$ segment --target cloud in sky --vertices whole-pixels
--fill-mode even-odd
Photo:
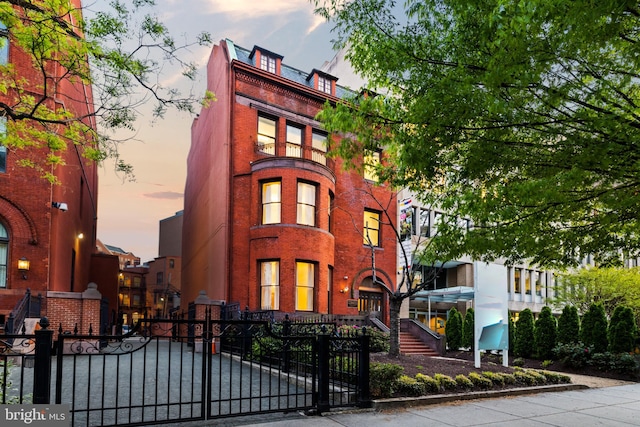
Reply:
[[[160,192],[146,193],[142,195],[147,198],[162,199],[169,200],[180,199],[184,197],[184,194],[182,193],[170,191],[166,191],[164,192]]]
[[[280,15],[303,10],[308,10],[310,14],[313,13],[313,7],[307,0],[299,0],[295,1],[289,0],[235,0],[231,1],[227,0],[208,0],[209,8],[208,13],[217,13],[228,14],[237,19],[249,19],[271,15]]]
[[[125,248],[146,261],[157,257],[158,227],[159,221],[183,209],[187,157],[191,140],[192,115],[171,110],[163,118],[151,123],[151,110],[153,102],[139,108],[140,116],[133,133],[122,137],[127,141],[117,149],[124,159],[135,167],[136,182],[125,182],[108,167],[101,168],[98,210],[98,237],[104,242]],[[202,31],[209,31],[215,44],[228,37],[237,45],[249,49],[258,45],[283,55],[287,65],[306,71],[320,67],[324,61],[332,58],[330,26],[313,13],[314,6],[307,0],[188,0],[157,0],[154,11],[168,27],[178,43],[195,40],[195,36]],[[179,89],[183,93],[204,94],[207,78],[205,66],[211,53],[211,47],[193,46],[180,54],[182,58],[198,65],[199,72],[195,83],[181,77],[179,66],[158,59],[165,72],[159,78],[164,87]]]

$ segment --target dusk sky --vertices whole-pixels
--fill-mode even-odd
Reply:
[[[151,260],[158,255],[159,221],[183,209],[183,195],[186,176],[186,160],[190,144],[190,129],[193,117],[170,110],[163,119],[153,124],[150,115],[140,118],[135,134],[119,148],[122,158],[134,167],[136,182],[127,182],[115,174],[112,162],[106,162],[101,168],[99,175],[100,183],[98,199],[98,237],[103,243],[119,247],[140,257],[142,262]],[[284,56],[283,63],[305,71],[319,68],[335,54],[332,49],[330,25],[313,14],[313,5],[307,0],[158,0],[156,8],[158,15],[171,31],[178,42],[182,36],[194,41],[197,33],[208,31],[216,44],[223,39],[229,38],[237,45],[250,49],[258,45]],[[203,94],[205,90],[205,68],[211,48],[192,48],[190,59],[199,64],[199,76],[194,88],[195,93]],[[171,85],[180,80],[175,76],[167,75],[165,85]]]

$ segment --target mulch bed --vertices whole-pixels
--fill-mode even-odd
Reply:
[[[502,365],[502,356],[493,354],[484,354],[481,360],[481,368],[474,368],[474,353],[470,351],[448,351],[443,358],[418,355],[401,355],[397,357],[391,357],[386,353],[371,353],[371,361],[381,363],[391,363],[399,365],[404,368],[403,374],[413,377],[418,373],[432,376],[437,373],[454,377],[459,374],[467,375],[471,372],[481,373],[487,371],[506,373],[512,373],[514,370],[512,357],[510,357],[508,368]],[[533,359],[526,359],[523,368],[553,371],[557,372],[601,377],[631,381],[640,381],[637,376],[631,377],[627,374],[618,374],[614,372],[604,372],[592,367],[586,367],[582,369],[570,369],[563,366],[558,361],[547,367],[542,367],[542,361]]]

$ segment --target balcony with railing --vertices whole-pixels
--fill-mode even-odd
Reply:
[[[277,157],[280,152],[285,155],[280,157],[293,158],[299,158],[313,161],[314,162],[328,167],[333,170],[335,163],[333,160],[327,158],[325,149],[320,149],[307,146],[288,143],[279,143],[271,142],[267,143],[259,142],[256,145],[256,152],[262,154]]]

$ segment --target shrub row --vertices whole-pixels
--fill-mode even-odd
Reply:
[[[589,366],[595,367],[600,370],[625,374],[637,374],[640,370],[640,365],[637,357],[631,354],[627,353],[596,352],[594,346],[585,344],[579,342],[577,343],[563,344],[559,345],[554,348],[554,355],[564,366],[575,369],[579,369]]]
[[[513,374],[500,373],[487,371],[482,373],[470,372],[467,376],[460,374],[453,378],[447,375],[437,374],[430,376],[419,373],[413,378],[403,374],[403,368],[395,364],[383,363],[371,363],[370,388],[373,397],[408,396],[420,396],[432,393],[438,393],[460,391],[485,390],[496,388],[502,388],[506,386],[527,386],[570,383],[570,377],[559,373],[544,371],[516,369]]]

